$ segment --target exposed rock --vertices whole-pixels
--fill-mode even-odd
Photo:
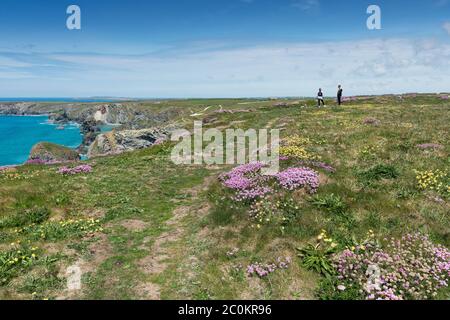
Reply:
[[[169,138],[169,133],[165,130],[157,128],[153,128],[149,129],[133,130],[113,131],[98,135],[89,148],[88,153],[89,158],[108,155],[119,154],[124,152],[147,148],[156,144]]]
[[[87,119],[81,123],[80,130],[83,136],[83,141],[80,147],[80,151],[87,151],[87,147],[93,143],[98,135],[101,131],[100,127],[96,121],[91,119]]]
[[[122,125],[127,129],[142,129],[160,125],[176,117],[181,111],[175,107],[168,107],[163,110],[149,108],[143,104],[128,102],[130,103],[111,103],[107,104],[77,103],[41,103],[9,102],[0,103],[0,114],[5,115],[48,115],[53,122],[60,123],[75,122],[81,124],[86,121],[92,121],[103,124],[115,124]]]
[[[150,106],[146,103],[130,102],[123,103],[80,103],[10,102],[0,103],[0,115],[49,115],[49,119],[55,123],[62,125],[71,122],[79,123],[83,141],[77,151],[82,154],[98,155],[120,153],[124,151],[145,148],[151,146],[155,140],[153,135],[133,136],[126,132],[122,134],[116,133],[97,138],[101,133],[101,125],[114,125],[117,130],[138,130],[156,127],[169,127],[171,121],[185,112],[183,108],[169,105],[163,108]],[[162,130],[154,130],[156,139],[161,136]],[[95,141],[96,145],[91,147],[91,151],[87,150]],[[38,160],[32,163],[39,163]]]
[[[24,103],[22,102],[18,103],[14,102],[8,103],[1,103],[0,106],[0,114],[9,115],[23,115],[28,114],[32,115],[37,114],[33,109],[35,105],[36,104],[30,103]]]
[[[28,162],[37,162],[48,163],[65,162],[76,161],[80,159],[79,153],[72,149],[66,147],[51,143],[46,142],[42,142],[33,146],[28,159]]]

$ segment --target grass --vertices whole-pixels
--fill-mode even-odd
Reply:
[[[334,173],[319,169],[323,182],[316,195],[292,194],[286,200],[294,203],[286,213],[289,220],[284,229],[278,224],[268,224],[257,230],[248,214],[249,206],[232,202],[215,177],[230,167],[175,165],[170,161],[171,143],[145,150],[88,161],[93,167],[93,173],[67,177],[57,174],[58,166],[25,166],[0,174],[0,261],[18,258],[21,263],[0,266],[0,299],[90,299],[184,299],[327,299],[360,298],[357,293],[347,292],[344,296],[317,273],[306,268],[297,254],[297,248],[308,246],[324,230],[341,246],[349,245],[372,229],[378,237],[398,237],[411,230],[428,233],[435,242],[450,247],[449,195],[446,191],[420,188],[415,171],[448,170],[450,159],[448,140],[449,104],[433,96],[420,96],[416,99],[399,100],[395,97],[376,97],[347,104],[340,108],[315,109],[313,101],[303,101],[288,107],[274,107],[270,101],[233,100],[189,100],[172,102],[175,107],[200,112],[210,105],[237,111],[233,113],[215,113],[216,108],[211,108],[199,116],[186,119],[186,112],[175,119],[190,128],[192,120],[209,119],[207,127],[236,128],[281,128],[283,137],[298,135],[308,139],[307,152],[336,168]],[[279,270],[262,279],[247,276],[245,268],[252,263],[268,263],[285,256],[292,256],[292,264],[286,270]],[[77,262],[83,267],[83,291],[67,293],[64,270]],[[415,146],[422,143],[437,143],[446,147],[441,150],[420,150]],[[363,124],[368,116],[380,121],[377,126]],[[138,108],[150,106],[153,102],[142,102]],[[231,256],[226,254],[236,248],[237,252]]]

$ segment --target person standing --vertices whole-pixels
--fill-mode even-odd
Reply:
[[[317,93],[318,106],[320,109],[321,105],[325,106],[324,101],[323,93],[321,88],[320,87],[318,94]]]
[[[337,99],[338,105],[339,106],[341,106],[342,102],[342,100],[343,90],[341,85],[338,85]]]

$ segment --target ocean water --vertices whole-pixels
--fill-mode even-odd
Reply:
[[[57,130],[57,125],[49,123],[47,116],[0,116],[0,166],[20,164],[24,163],[27,159],[30,151],[34,144],[45,141],[63,145],[72,148],[76,148],[82,143],[82,137],[78,125],[66,125],[65,130]]]

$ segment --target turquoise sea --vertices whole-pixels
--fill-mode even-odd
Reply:
[[[64,130],[57,130],[58,126],[48,122],[48,116],[0,116],[0,166],[20,164],[24,163],[27,159],[30,151],[34,144],[45,141],[51,142],[72,148],[76,148],[82,143],[82,137],[79,128],[76,124],[66,125]]]

